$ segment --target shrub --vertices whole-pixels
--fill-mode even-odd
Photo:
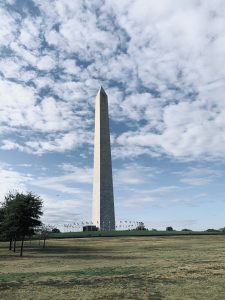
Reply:
[[[60,230],[57,228],[53,228],[52,231],[52,233],[60,233]]]
[[[220,232],[220,230],[209,228],[211,229],[207,229],[206,232]]]
[[[166,231],[173,231],[174,230],[171,226],[167,226],[169,227],[166,227]]]

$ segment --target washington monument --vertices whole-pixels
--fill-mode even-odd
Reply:
[[[115,221],[114,202],[113,189],[112,166],[111,157],[110,134],[109,126],[108,105],[108,99],[107,95],[101,86],[96,97],[95,108],[95,126],[94,149],[94,169],[93,192],[93,205],[92,220],[94,224],[101,230],[115,230]]]

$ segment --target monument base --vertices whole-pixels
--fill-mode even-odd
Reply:
[[[83,226],[83,232],[86,231],[98,231],[99,230],[98,227],[97,227],[94,225],[86,225],[88,226]]]

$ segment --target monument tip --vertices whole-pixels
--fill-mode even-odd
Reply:
[[[100,88],[98,92],[99,93],[105,94],[106,96],[106,93],[103,87],[101,85]]]

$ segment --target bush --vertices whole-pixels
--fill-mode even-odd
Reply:
[[[220,230],[209,228],[211,229],[207,229],[206,232],[220,232]]]
[[[57,228],[53,228],[52,231],[52,233],[60,233],[60,230]]]
[[[171,226],[167,226],[169,227],[166,227],[166,231],[173,231],[174,230]]]

